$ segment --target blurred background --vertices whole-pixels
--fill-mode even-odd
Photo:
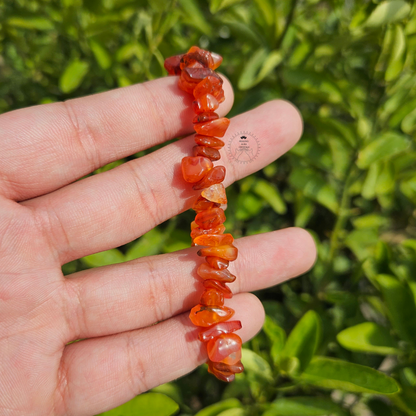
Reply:
[[[235,87],[235,103],[231,115],[239,114],[271,99],[282,98],[295,102],[304,117],[305,131],[302,139],[286,156],[230,187],[226,227],[237,237],[293,226],[307,227],[317,242],[319,257],[312,271],[283,285],[257,293],[268,314],[263,331],[243,347],[246,372],[229,385],[219,382],[203,366],[187,376],[142,395],[105,415],[292,416],[387,416],[416,415],[416,124],[416,12],[411,1],[317,0],[152,0],[0,0],[0,112],[33,105],[60,101],[165,76],[163,58],[184,52],[194,44],[223,55],[222,70]],[[189,226],[194,214],[186,211],[125,246],[92,255],[64,265],[64,274],[145,256],[179,250],[190,246]],[[98,169],[94,175],[144,154],[140,153]]]

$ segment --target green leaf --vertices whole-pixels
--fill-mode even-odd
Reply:
[[[271,406],[262,416],[321,416],[336,415],[338,416],[345,415],[348,413],[342,407],[334,403],[329,399],[318,397],[293,397],[287,398],[283,397],[277,399],[271,403]]]
[[[126,256],[126,261],[132,260],[141,257],[154,255],[160,253],[160,250],[165,240],[165,238],[163,234],[158,228],[154,228],[145,234],[137,240],[131,248],[127,251]]]
[[[311,169],[303,169],[295,168],[290,176],[289,181],[295,188],[303,192],[303,195],[316,201],[330,210],[335,213],[338,211],[338,199],[335,191],[325,179],[317,172]]]
[[[267,361],[254,352],[248,349],[242,348],[242,362],[244,366],[247,373],[252,374],[258,378],[269,381],[269,382],[273,380],[272,373],[270,366]]]
[[[411,134],[416,130],[416,107],[415,109],[406,115],[403,119],[401,123],[401,128],[403,132],[410,135]]]
[[[404,61],[403,57],[405,53],[406,49],[406,38],[403,29],[401,25],[396,25],[394,31],[393,43],[392,50],[390,56],[388,66],[385,75],[385,81],[391,81],[397,78],[401,74],[403,67]]]
[[[283,351],[286,340],[286,334],[283,328],[282,328],[277,324],[273,321],[273,319],[266,315],[264,324],[263,329],[267,336],[270,340],[272,345],[270,350],[270,354],[274,362],[277,363],[280,357],[282,351]]]
[[[145,52],[145,48],[141,45],[137,43],[133,42],[134,43],[128,43],[124,45],[117,50],[116,57],[117,62],[124,62],[129,60],[134,56],[141,60],[144,58]]]
[[[376,194],[376,186],[380,172],[381,172],[381,165],[378,163],[374,163],[372,164],[371,164],[368,170],[361,192],[363,197],[369,200],[374,199]]]
[[[410,12],[411,8],[410,4],[405,1],[397,0],[391,1],[385,1],[378,4],[371,14],[368,19],[365,23],[365,26],[374,28],[390,23],[394,22],[399,21],[407,17]]]
[[[389,395],[399,392],[400,388],[397,382],[392,378],[381,372],[365,366],[336,359],[320,357],[314,357],[309,365],[301,376],[301,380],[309,384],[328,389],[338,389],[355,393],[371,393]]]
[[[109,54],[103,46],[96,41],[92,40],[90,42],[90,47],[95,57],[95,58],[102,69],[108,69],[111,65],[111,58]]]
[[[296,205],[295,204],[296,209],[295,226],[303,228],[306,227],[308,223],[312,217],[315,211],[315,205],[309,198],[305,198],[300,192],[297,192]]]
[[[177,414],[179,410],[179,405],[170,398],[160,393],[145,393],[116,408],[101,414],[101,416],[132,416],[130,415],[139,416],[171,416]]]
[[[246,24],[242,22],[231,19],[224,18],[223,23],[227,25],[230,30],[232,35],[236,38],[253,43],[257,45],[263,45],[264,41],[259,33],[252,28],[251,26]]]
[[[244,66],[238,82],[238,88],[242,90],[248,89],[255,85],[256,75],[260,68],[267,55],[267,50],[263,48],[257,50],[251,57],[247,63]]]
[[[346,236],[345,241],[345,245],[354,253],[358,260],[363,261],[368,257],[374,255],[376,245],[379,240],[379,237],[377,231],[373,229],[359,229],[353,231]]]
[[[272,184],[271,183],[261,179],[257,180],[252,189],[252,191],[263,198],[273,209],[276,213],[281,214],[285,214],[287,210],[286,205],[277,187]]]
[[[337,85],[328,78],[328,73],[325,74],[297,68],[296,69],[288,68],[283,71],[284,80],[290,85],[305,91],[315,96],[324,98],[333,103],[343,103],[343,93]]]
[[[235,213],[236,218],[240,220],[246,220],[252,218],[258,214],[261,210],[263,206],[263,202],[257,196],[250,192],[245,192],[247,193],[242,193],[238,195],[238,204]]]
[[[381,226],[385,225],[388,223],[388,219],[385,217],[379,214],[371,213],[373,214],[368,214],[360,216],[352,220],[354,227],[358,229],[373,228],[377,228]]]
[[[251,88],[259,83],[277,67],[283,61],[283,56],[281,52],[276,50],[268,53],[266,49],[260,49],[252,56],[244,68],[239,79],[238,85],[239,89],[244,90]]]
[[[160,393],[165,395],[173,400],[177,403],[179,404],[183,404],[183,400],[179,386],[173,382],[169,383],[166,383],[158,386],[152,389],[152,392],[156,393]]]
[[[262,22],[263,22],[268,26],[269,26],[273,25],[275,16],[275,9],[274,2],[269,0],[255,0],[255,3],[258,9],[261,11],[263,19]]]
[[[282,52],[278,50],[274,50],[269,53],[264,61],[262,66],[255,80],[255,85],[259,83],[275,69],[283,60],[283,56]]]
[[[379,195],[384,194],[388,194],[394,191],[396,181],[395,180],[395,171],[394,164],[389,161],[384,163],[380,173],[379,174],[377,180],[376,189],[376,194]]]
[[[112,249],[97,253],[81,258],[82,262],[91,267],[97,267],[120,263],[124,262],[125,258],[123,254],[117,249]]]
[[[75,60],[68,64],[68,65],[61,76],[59,83],[61,91],[65,93],[69,93],[75,90],[79,87],[83,80],[89,69],[89,65],[87,61]]]
[[[358,166],[363,169],[367,168],[375,162],[388,159],[406,150],[409,146],[409,140],[405,136],[392,132],[387,132],[382,135],[371,142],[363,149],[359,153],[357,163]]]
[[[403,340],[416,344],[416,308],[414,298],[412,293],[408,286],[406,286],[393,277],[388,275],[378,275],[376,280],[381,290],[387,309],[388,315],[394,329]]]
[[[207,35],[211,35],[211,26],[209,25],[198,4],[195,0],[179,0],[180,6],[183,11],[185,16],[183,19],[188,24],[193,27],[197,30]]]
[[[305,162],[312,166],[325,169],[326,170],[330,170],[333,164],[330,152],[327,145],[321,145],[316,139],[316,137],[312,137],[306,134],[302,138],[289,152],[292,153],[302,158]],[[326,125],[322,125],[321,129],[326,131],[327,129]]]
[[[44,17],[38,16],[26,17],[12,16],[7,19],[6,23],[11,26],[19,28],[28,29],[45,30],[43,31],[53,30],[54,28],[53,22],[48,19]]]
[[[164,253],[168,253],[178,251],[187,248],[189,248],[191,244],[191,240],[189,232],[184,230],[178,229],[174,229],[170,234],[168,238],[162,248]]]
[[[216,416],[220,413],[228,409],[238,408],[242,407],[240,401],[234,398],[229,399],[218,402],[203,409],[198,412],[195,416]]]
[[[231,6],[234,4],[242,2],[242,0],[211,0],[209,5],[210,11],[213,15],[214,14],[223,9]]]
[[[246,411],[242,408],[235,408],[233,409],[229,409],[222,412],[217,415],[218,416],[245,416],[247,415]]]
[[[346,329],[340,332],[337,336],[338,342],[346,349],[353,351],[385,355],[392,354],[398,354],[399,352],[396,342],[387,329],[373,322],[366,322]]]
[[[286,357],[294,357],[298,358],[300,365],[299,370],[302,372],[307,366],[315,353],[319,343],[321,331],[321,323],[318,314],[312,310],[308,310],[298,322],[291,332],[287,340],[283,353]]]

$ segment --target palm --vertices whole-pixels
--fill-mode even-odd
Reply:
[[[66,278],[62,275],[61,265],[76,258],[121,245],[136,238],[161,222],[188,208],[196,196],[178,176],[178,163],[191,147],[192,137],[178,141],[140,159],[131,161],[111,171],[73,182],[98,167],[190,131],[190,100],[176,88],[176,79],[162,79],[145,84],[61,104],[36,107],[6,114],[0,117],[0,342],[0,410],[7,415],[91,415],[112,408],[157,385],[186,374],[207,358],[185,313],[198,302],[199,284],[192,276],[198,261],[195,248],[76,273]],[[315,252],[311,238],[303,230],[290,229],[237,240],[241,256],[234,266],[238,279],[231,287],[235,293],[267,287],[304,272],[313,263]],[[299,115],[289,104],[280,101],[267,104],[231,121],[230,134],[239,130],[253,130],[262,140],[263,153],[250,164],[239,164],[232,160],[224,160],[227,170],[226,185],[261,168],[289,149],[299,137],[301,128]],[[244,325],[240,336],[246,341],[259,330],[263,321],[263,308],[253,295],[239,294],[228,302]],[[225,114],[230,107],[232,92],[226,82],[226,99],[219,112]],[[66,345],[77,338],[85,340]]]

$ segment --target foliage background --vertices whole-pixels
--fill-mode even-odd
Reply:
[[[291,416],[350,415],[383,416],[416,415],[416,165],[415,161],[416,81],[416,15],[413,4],[404,1],[322,0],[152,0],[1,0],[0,5],[0,111],[76,97],[164,76],[163,58],[186,50],[193,44],[218,52],[226,58],[221,68],[235,87],[234,116],[275,97],[290,100],[300,108],[305,121],[305,133],[299,144],[281,159],[230,188],[226,225],[237,237],[296,225],[308,228],[317,241],[319,257],[313,271],[297,279],[258,294],[268,312],[264,330],[245,346],[244,360],[247,370],[229,387],[217,381],[202,368],[173,383],[168,383],[106,415],[239,415]],[[189,247],[188,227],[193,213],[183,213],[123,247],[83,258],[62,267],[65,273]],[[126,161],[122,160],[97,170],[94,175]]]

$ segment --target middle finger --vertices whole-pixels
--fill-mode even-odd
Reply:
[[[189,309],[197,303],[204,288],[194,269],[202,262],[196,254],[197,247],[193,247],[178,252],[144,258],[124,263],[82,271],[74,274],[65,281],[67,321],[71,323],[70,333],[72,338],[87,338],[108,335],[150,325],[177,315]],[[315,259],[316,251],[312,237],[304,230],[297,228],[281,230],[242,238],[234,241],[240,252],[238,260],[230,264],[230,272],[237,276],[237,280],[229,285],[234,293],[258,290],[269,287],[306,272],[312,265]]]
[[[50,237],[51,246],[55,248],[62,264],[87,255],[122,245],[133,240],[169,218],[189,208],[198,191],[193,191],[183,180],[180,171],[180,162],[183,157],[189,155],[193,140],[192,136],[169,145],[139,159],[126,163],[115,169],[77,182],[49,194],[22,203],[33,209],[46,234]],[[224,184],[227,186],[234,181],[250,174],[262,168],[289,150],[300,137],[302,129],[301,117],[295,107],[284,101],[279,100],[267,103],[232,119],[227,135],[231,137],[239,131],[249,131],[258,137],[261,146],[257,157],[251,163],[243,164],[224,156],[220,162],[228,169]]]

